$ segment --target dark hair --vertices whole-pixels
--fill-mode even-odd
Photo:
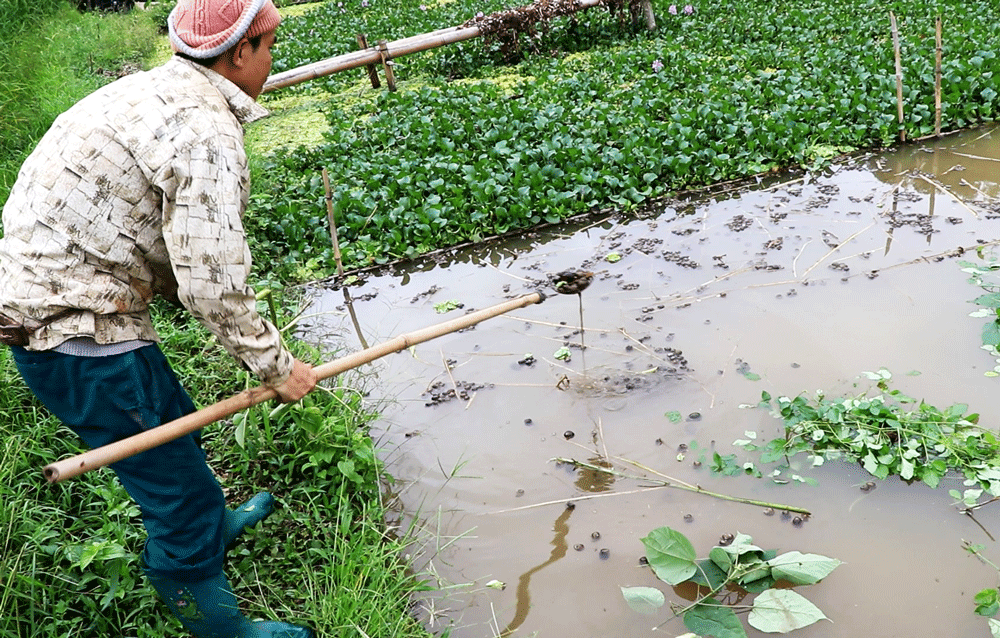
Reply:
[[[232,49],[231,48],[211,58],[197,58],[181,52],[175,52],[175,55],[200,65],[207,67],[211,67],[223,57],[229,53]],[[248,38],[248,41],[251,45],[255,52],[259,47],[265,34],[262,33]]]

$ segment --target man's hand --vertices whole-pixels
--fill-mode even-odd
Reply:
[[[292,402],[297,401],[306,395],[316,386],[318,379],[315,371],[312,366],[296,359],[293,365],[293,369],[291,374],[287,380],[274,388],[283,402]]]

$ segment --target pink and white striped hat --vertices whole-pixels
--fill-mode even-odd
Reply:
[[[203,59],[215,57],[235,45],[244,36],[253,37],[275,29],[282,19],[272,0],[180,0],[168,17],[169,39],[174,50],[194,58]]]

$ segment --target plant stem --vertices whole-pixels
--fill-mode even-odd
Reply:
[[[807,515],[811,515],[810,511],[804,508],[727,495],[706,490],[697,485],[693,486],[686,484],[664,480],[651,479],[647,477],[627,474],[616,470],[602,467],[574,459],[558,457],[553,459],[557,462],[570,464],[578,468],[583,468],[593,471],[629,479],[650,481],[665,487],[671,487],[720,499],[768,508],[778,509]]]

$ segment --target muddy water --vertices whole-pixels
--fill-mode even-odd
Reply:
[[[432,628],[453,627],[452,636],[672,636],[686,633],[682,624],[667,613],[642,617],[624,604],[619,586],[658,585],[672,601],[684,599],[640,565],[641,537],[660,525],[679,528],[704,556],[723,533],[744,532],[764,547],[824,554],[845,561],[824,583],[799,589],[833,620],[796,632],[800,636],[987,636],[986,621],[973,614],[973,593],[996,584],[996,573],[963,551],[962,539],[985,544],[988,557],[1000,561],[1000,547],[952,505],[946,490],[961,483],[946,480],[938,490],[889,479],[866,493],[858,488],[871,478],[857,466],[839,463],[798,470],[819,485],[715,475],[694,463],[705,450],[755,459],[732,445],[750,429],[766,440],[780,433],[780,423],[764,411],[739,407],[759,401],[762,390],[776,396],[823,391],[830,396],[859,393],[869,386],[860,373],[887,367],[897,388],[939,407],[967,402],[989,428],[1000,426],[999,381],[983,377],[994,361],[979,348],[981,320],[967,317],[979,292],[959,269],[956,249],[1000,237],[995,197],[1000,196],[1000,131],[983,130],[851,161],[821,175],[791,175],[662,203],[638,216],[607,218],[488,248],[395,275],[373,277],[352,290],[357,323],[370,344],[538,289],[559,270],[584,267],[597,273],[582,297],[586,350],[579,349],[579,298],[564,294],[381,360],[369,368],[384,415],[374,428],[396,483],[403,523],[416,529],[415,562],[440,590],[419,601],[420,614]],[[802,525],[763,509],[558,465],[556,456],[610,463],[622,471],[641,473],[630,461],[717,492],[808,508],[814,515]],[[360,343],[340,290],[318,292],[313,309],[334,346],[356,349]],[[995,535],[1000,535],[999,505],[980,509],[976,519]],[[434,305],[453,299],[465,308],[437,315]],[[700,449],[678,459],[682,444]],[[572,354],[568,362],[555,357],[563,346]]]

